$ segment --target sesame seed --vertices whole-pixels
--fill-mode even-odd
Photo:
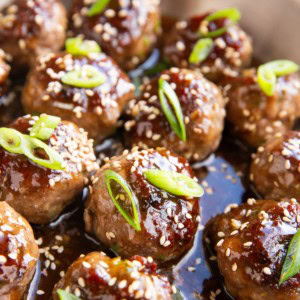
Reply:
[[[232,266],[232,270],[233,272],[237,271],[237,265],[235,262]]]
[[[267,275],[271,275],[271,269],[267,267],[264,267],[263,269],[263,273],[265,273]]]

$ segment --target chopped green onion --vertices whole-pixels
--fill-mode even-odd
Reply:
[[[35,123],[30,131],[30,136],[35,137],[42,140],[48,140],[51,136],[53,133],[55,129],[61,121],[61,118],[44,114],[42,114],[39,119]]]
[[[88,12],[87,15],[89,17],[91,17],[100,14],[104,11],[108,4],[109,4],[110,0],[97,0],[91,7]]]
[[[57,292],[58,295],[60,300],[81,300],[81,299],[74,295],[69,293],[69,292],[66,291],[61,289],[58,289]]]
[[[287,60],[276,60],[259,66],[257,74],[257,79],[258,83],[262,90],[266,95],[271,96],[274,94],[276,85],[276,77],[278,77],[288,75],[296,72],[299,70],[299,66],[295,63],[291,61]]]
[[[104,83],[107,79],[105,75],[97,70],[98,69],[90,65],[85,65],[78,70],[71,71],[65,74],[62,78],[62,82],[65,84],[77,87],[84,88],[93,88],[98,86]]]
[[[69,38],[66,40],[65,47],[67,52],[73,55],[78,55],[87,56],[91,53],[100,53],[101,49],[97,42],[90,40],[84,40],[79,37],[75,37],[77,38]]]
[[[192,64],[198,64],[205,60],[208,56],[213,48],[213,40],[210,38],[202,38],[204,39],[199,39],[195,45],[189,57],[189,62]]]
[[[0,128],[0,146],[1,146],[7,151],[11,153],[19,154],[23,154],[22,146],[23,136],[20,132],[14,129],[8,128]]]
[[[117,173],[111,170],[107,170],[104,172],[104,176],[106,181],[106,186],[109,194],[114,204],[118,210],[125,219],[136,231],[140,231],[141,230],[140,223],[140,218],[138,210],[138,202],[131,188],[125,180]],[[127,195],[131,203],[133,214],[133,216],[130,216],[126,210],[121,206],[118,200],[113,194],[111,186],[111,180],[113,180],[116,182],[123,188]]]
[[[179,100],[176,94],[168,82],[160,77],[158,84],[159,86],[158,90],[161,106],[164,113],[169,123],[177,135],[182,141],[186,141],[186,132],[183,115]],[[169,104],[168,101],[171,103],[172,109]],[[175,114],[175,116],[172,110],[173,107]]]
[[[189,177],[183,174],[175,172],[161,170],[155,169],[150,169],[144,172],[144,173],[148,181],[155,186],[177,196],[196,197],[201,197],[204,193],[202,188],[196,181]]]
[[[293,276],[299,273],[300,271],[300,229],[298,229],[297,233],[294,235],[289,245],[286,257],[282,268],[279,285],[280,285]]]

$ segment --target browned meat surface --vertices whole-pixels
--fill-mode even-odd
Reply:
[[[230,125],[232,132],[250,146],[254,147],[258,147],[271,138],[275,136],[279,137],[293,127],[295,120],[299,115],[300,101],[300,78],[298,73],[293,74],[277,78],[276,88],[273,96],[267,96],[261,89],[257,82],[256,70],[245,70],[238,78],[228,78],[222,83],[224,87],[224,96],[228,98],[228,103],[226,108],[227,114],[227,119]]]
[[[278,201],[286,197],[300,199],[300,143],[300,132],[294,131],[290,131],[283,135],[283,136],[271,139],[265,144],[263,146],[259,147],[257,153],[254,155],[250,171],[250,180],[252,181],[257,192],[265,198],[271,198]]]
[[[196,43],[200,38],[199,29],[205,27],[209,31],[213,31],[224,27],[230,21],[227,19],[221,19],[210,22],[204,21],[205,17],[209,14],[205,14],[200,16],[196,16],[184,21],[178,21],[174,26],[170,34],[165,40],[163,52],[165,57],[172,65],[185,68],[189,66],[193,68],[198,68],[209,79],[213,81],[219,81],[224,75],[237,76],[240,69],[249,65],[252,57],[252,40],[238,25],[230,26],[227,31],[222,35],[213,39],[214,41],[213,47],[210,53],[206,59],[200,63],[196,64],[189,64],[189,58]]]
[[[184,69],[173,68],[163,72],[159,77],[167,80],[178,96],[184,118],[187,138],[185,142],[180,139],[170,125],[162,109],[158,93],[158,78],[154,79],[143,87],[139,98],[130,102],[127,114],[129,119],[125,124],[125,141],[130,145],[136,145],[147,148],[165,147],[183,156],[192,161],[202,160],[218,148],[222,135],[225,112],[224,107],[225,103],[218,87],[204,78],[201,73]]]
[[[74,56],[64,53],[52,54],[40,57],[36,65],[29,74],[24,88],[22,101],[24,108],[27,113],[45,113],[58,116],[65,120],[69,120],[88,131],[89,137],[99,141],[111,134],[116,130],[118,124],[118,120],[123,110],[127,103],[134,95],[134,87],[126,74],[122,72],[116,64],[108,57],[103,53],[95,54],[91,54],[87,57],[83,56]],[[90,65],[106,76],[106,81],[99,86],[92,88],[81,88],[65,84],[61,80],[66,71],[70,71],[86,65]]]
[[[32,229],[28,222],[6,203],[4,202],[0,202],[0,283],[0,296],[1,300],[17,300],[21,299],[26,287],[31,280],[34,274],[37,261],[39,257],[39,250],[34,237]]]
[[[229,212],[219,215],[212,220],[207,228],[211,243],[217,254],[218,265],[221,273],[224,278],[227,291],[237,300],[267,300],[271,299],[282,300],[300,300],[300,295],[299,291],[300,285],[300,274],[295,275],[279,286],[279,282],[282,266],[287,253],[288,246],[293,236],[300,227],[300,207],[295,199],[288,202],[278,202],[271,200],[264,200],[256,201],[250,198],[247,203],[231,209]]]
[[[22,69],[26,68],[34,62],[35,58],[39,55],[59,50],[63,46],[65,38],[65,32],[67,24],[66,11],[60,0],[13,0],[5,7],[0,12],[0,47],[12,56],[14,65]]]
[[[69,267],[64,277],[58,283],[55,287],[53,294],[54,300],[58,300],[57,289],[63,289],[79,297],[83,300],[95,300],[106,299],[117,300],[126,299],[131,300],[136,299],[147,300],[145,299],[160,300],[171,300],[171,287],[166,277],[156,273],[156,266],[151,257],[146,258],[139,256],[135,256],[127,260],[123,260],[119,257],[111,259],[103,253],[93,252],[85,256],[80,257]]]
[[[97,168],[92,141],[87,139],[87,133],[70,122],[64,121],[58,125],[50,139],[45,142],[59,153],[64,159],[66,166],[65,170],[61,171],[48,169],[34,163],[23,155],[9,153],[0,147],[0,201],[6,201],[29,221],[33,223],[43,224],[51,221],[57,217],[67,205],[71,203],[76,195],[81,192],[84,186],[87,182],[89,173]],[[29,134],[29,130],[38,118],[34,117],[26,116],[17,120],[10,126],[23,133]]]
[[[90,17],[87,15],[94,1],[74,0],[71,12],[71,30],[74,35],[82,34],[85,38],[97,41],[103,50],[107,53],[125,70],[132,69],[142,62],[148,55],[156,43],[160,30],[160,7],[159,9],[160,0],[143,0],[127,1],[111,0],[106,8],[100,14]]]
[[[129,154],[127,149],[122,156],[112,158],[95,174],[86,206],[84,217],[87,231],[94,234],[98,239],[116,251],[120,256],[128,258],[134,255],[150,256],[159,263],[165,262],[178,258],[191,248],[198,225],[199,219],[199,209],[198,198],[189,199],[171,194],[154,186],[147,181],[144,174],[145,170],[153,168],[181,173],[193,178],[194,174],[187,161],[182,157],[176,155],[165,149],[161,148],[157,150],[152,149],[139,151],[135,148]],[[137,199],[141,230],[136,232],[119,212],[108,193],[104,174],[105,170],[112,170],[118,173],[128,183]],[[125,203],[127,203],[125,195],[119,185],[115,184],[112,188],[114,195],[123,194]]]

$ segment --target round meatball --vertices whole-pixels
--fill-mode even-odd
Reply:
[[[84,217],[87,232],[94,234],[101,241],[113,249],[120,255],[127,258],[135,255],[150,256],[159,263],[169,261],[179,257],[192,247],[195,234],[197,230],[199,218],[199,199],[194,197],[188,199],[182,196],[176,196],[158,188],[147,181],[144,174],[147,169],[159,169],[167,171],[174,171],[185,175],[194,178],[194,173],[185,159],[176,155],[165,149],[161,148],[156,150],[151,149],[139,151],[135,148],[129,154],[127,149],[122,156],[112,158],[95,174],[86,206]],[[124,179],[130,187],[138,202],[137,208],[140,219],[140,232],[134,229],[121,214],[110,197],[106,184],[105,175],[105,170],[112,170]],[[119,201],[123,201],[125,209],[129,211],[128,196],[119,185],[115,183],[112,187],[113,194],[121,197]]]
[[[49,169],[36,164],[21,154],[13,154],[0,147],[0,201],[6,201],[29,221],[33,223],[43,224],[51,221],[57,217],[67,205],[71,203],[76,195],[81,192],[88,180],[89,173],[98,167],[95,161],[95,157],[93,149],[93,142],[87,139],[87,133],[72,123],[63,120],[56,128],[49,140],[44,142],[56,151],[63,158],[66,165],[64,171]],[[31,117],[29,115],[18,119],[10,126],[24,134],[29,134],[29,131],[39,117]]]
[[[71,10],[71,30],[75,35],[82,34],[85,38],[97,41],[103,50],[107,53],[125,70],[132,69],[145,60],[156,43],[159,34],[161,30],[160,25],[160,0],[141,0],[127,1],[111,0],[101,13],[92,16],[88,16],[90,10],[95,1],[75,0]]]
[[[63,46],[65,38],[65,33],[67,22],[66,11],[60,0],[13,0],[0,11],[0,47],[12,56],[13,62],[18,68],[27,69],[34,61],[37,56],[43,54],[58,50]]]
[[[294,131],[290,131],[283,135],[283,136],[271,139],[265,144],[263,146],[259,147],[257,153],[253,155],[253,159],[250,170],[250,179],[253,183],[255,188],[259,194],[266,198],[271,198],[278,201],[285,197],[300,199],[300,132]]]
[[[281,285],[279,285],[280,276],[284,260],[287,254],[289,244],[293,236],[300,227],[300,207],[296,200],[284,202],[277,202],[273,200],[261,200],[256,202],[254,199],[249,199],[247,203],[231,209],[229,212],[219,215],[212,220],[208,226],[207,230],[211,243],[214,247],[217,254],[217,259],[220,272],[224,278],[227,291],[236,299],[251,300],[266,300],[270,299],[283,300],[299,300],[300,274],[295,275],[286,281]]]
[[[209,79],[213,81],[218,81],[225,75],[237,76],[240,69],[250,64],[252,56],[252,40],[238,25],[230,26],[225,33],[217,37],[213,38],[213,47],[206,59],[199,63],[195,64],[189,63],[189,58],[196,43],[200,38],[199,28],[203,31],[214,31],[228,25],[229,19],[219,19],[208,23],[205,19],[209,14],[204,14],[204,15],[193,17],[187,20],[177,22],[174,26],[169,35],[165,40],[163,51],[165,58],[173,65],[184,68],[189,66],[191,67],[200,69],[203,74]]]
[[[57,284],[53,292],[53,296],[54,300],[59,300],[57,293],[57,289],[62,289],[81,298],[86,300],[109,299],[126,299],[131,300],[136,299],[171,300],[171,287],[166,277],[156,273],[156,266],[151,257],[146,258],[139,256],[135,256],[128,260],[123,260],[119,257],[111,259],[103,253],[93,252],[85,256],[82,256],[73,263],[68,269],[65,275]]]
[[[24,108],[27,113],[46,113],[58,116],[65,120],[71,121],[88,131],[89,137],[95,139],[97,142],[112,134],[116,129],[118,125],[118,120],[128,101],[132,99],[134,95],[134,87],[126,74],[122,72],[116,64],[108,57],[103,53],[91,54],[88,56],[75,56],[65,53],[51,54],[39,58],[35,68],[32,69],[27,78],[23,93],[22,101]],[[62,78],[66,73],[87,66],[92,66],[105,76],[104,83],[93,88],[86,88],[69,85],[62,82]]]
[[[23,299],[22,296],[28,284],[31,280],[35,272],[35,268],[39,257],[39,250],[31,227],[28,222],[6,203],[4,202],[0,202],[0,280],[1,284],[0,291],[0,297],[2,300]]]
[[[228,78],[223,82],[224,90],[224,95],[229,100],[226,108],[228,121],[232,132],[247,144],[252,147],[258,147],[271,138],[275,136],[280,136],[292,128],[296,119],[299,115],[300,101],[300,77],[298,73],[279,77],[276,84],[275,92],[273,96],[267,96],[261,89],[257,82],[257,77],[256,70],[245,70],[239,77],[233,78]]]
[[[225,112],[224,107],[225,103],[218,87],[204,78],[201,73],[184,69],[173,68],[163,72],[160,77],[168,82],[175,92],[178,98],[184,118],[186,133],[186,141],[181,140],[172,128],[164,113],[160,102],[159,91],[159,78],[154,79],[143,87],[139,98],[130,102],[128,112],[127,112],[129,119],[125,124],[125,141],[130,145],[136,145],[147,148],[165,147],[183,156],[192,161],[202,160],[217,149],[221,140],[224,123]]]

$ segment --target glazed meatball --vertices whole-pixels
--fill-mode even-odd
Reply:
[[[71,30],[75,35],[82,34],[85,38],[97,41],[103,50],[107,53],[125,70],[132,69],[142,62],[147,57],[154,46],[160,31],[160,7],[159,9],[160,0],[133,0],[127,1],[111,0],[101,13],[89,17],[89,12],[95,1],[74,0],[71,12]]]
[[[22,296],[28,284],[31,280],[35,272],[35,268],[39,257],[39,250],[35,240],[33,232],[28,222],[6,203],[4,202],[0,202],[0,280],[1,284],[0,291],[0,298],[4,300],[23,299]]]
[[[0,47],[12,56],[14,65],[22,69],[27,69],[30,64],[32,64],[37,56],[43,54],[59,50],[63,45],[65,38],[65,33],[67,21],[65,9],[60,0],[13,0],[0,11]]]
[[[285,197],[299,199],[300,193],[300,132],[294,131],[290,131],[283,135],[283,136],[271,139],[265,144],[263,146],[259,147],[257,153],[254,155],[250,170],[250,179],[253,183],[256,190],[259,194],[266,198],[271,198],[278,201]]]
[[[157,169],[181,173],[194,179],[194,173],[185,159],[176,155],[165,149],[161,148],[156,150],[151,149],[139,151],[135,148],[129,153],[126,149],[122,156],[114,157],[95,174],[86,206],[84,217],[87,231],[94,234],[98,239],[113,249],[120,255],[127,258],[134,255],[151,256],[156,262],[161,263],[178,258],[191,248],[198,225],[199,218],[199,198],[193,197],[189,199],[182,196],[176,196],[156,187],[148,182],[145,177],[144,172],[149,169]],[[110,197],[106,184],[105,174],[106,170],[114,171],[126,181],[136,198],[141,230],[139,231],[132,227],[121,214]],[[131,211],[128,204],[128,196],[118,184],[112,184],[112,193],[123,202],[126,210]]]
[[[171,300],[171,287],[166,277],[156,273],[156,266],[151,257],[146,258],[139,256],[135,256],[128,260],[123,260],[119,257],[111,259],[103,253],[93,252],[78,259],[70,266],[65,275],[58,283],[55,287],[53,294],[54,300],[58,300],[57,289],[62,289],[81,298],[86,300],[109,299],[126,299],[131,300],[136,299]]]
[[[298,73],[288,75],[277,78],[275,92],[273,96],[267,96],[261,89],[257,82],[257,72],[253,69],[243,71],[239,77],[233,78],[228,78],[223,82],[224,90],[224,96],[228,98],[228,103],[226,108],[227,114],[227,118],[231,131],[248,145],[252,147],[258,147],[271,138],[275,136],[280,136],[293,127],[295,121],[299,114],[300,92],[300,78]]]
[[[273,200],[260,200],[256,202],[254,199],[248,199],[247,203],[231,209],[231,210],[214,218],[207,227],[207,231],[212,245],[216,249],[218,265],[221,273],[224,278],[227,291],[236,299],[251,300],[265,300],[270,299],[283,300],[287,299],[294,300],[300,299],[299,289],[300,285],[300,278],[299,274],[290,278],[281,285],[279,285],[280,276],[283,263],[286,256],[289,244],[293,236],[300,227],[300,207],[296,200],[292,200],[288,202],[277,202]]]
[[[65,53],[51,54],[39,58],[36,66],[29,74],[24,88],[22,101],[24,108],[27,113],[46,113],[58,116],[63,119],[71,121],[88,131],[89,137],[99,141],[111,134],[115,131],[118,125],[118,120],[124,108],[129,100],[131,100],[134,94],[134,86],[129,80],[128,76],[120,70],[118,66],[108,57],[103,53],[91,54],[88,56],[75,56]],[[92,66],[105,77],[104,83],[92,88],[86,88],[70,85],[63,83],[62,78],[66,73],[79,68],[85,68]]]
[[[213,38],[213,45],[211,50],[206,59],[198,63],[190,63],[189,58],[197,42],[200,38],[199,28],[203,31],[214,31],[228,25],[229,19],[219,19],[208,23],[205,19],[209,14],[193,17],[184,21],[178,21],[174,26],[169,35],[165,40],[163,52],[165,57],[172,65],[185,68],[189,66],[193,68],[198,68],[209,79],[216,82],[220,80],[225,75],[237,76],[240,69],[250,64],[252,56],[252,39],[237,25],[229,26],[225,33],[217,37]]]
[[[202,160],[215,151],[221,140],[224,123],[225,112],[224,107],[225,103],[219,89],[215,85],[204,78],[201,73],[184,69],[173,68],[163,72],[159,78],[154,79],[148,84],[144,86],[138,99],[130,102],[128,112],[129,119],[125,124],[125,141],[130,145],[153,148],[163,146],[183,156],[192,161]],[[163,111],[160,100],[159,91],[159,82],[160,78],[166,80],[174,90],[178,98],[184,118],[186,133],[186,141],[180,139],[171,126]]]
[[[55,129],[49,140],[43,141],[60,155],[66,165],[64,170],[55,170],[43,167],[31,161],[25,156],[21,154],[13,154],[0,147],[0,201],[6,201],[29,221],[33,223],[43,224],[51,221],[57,217],[67,205],[71,203],[76,195],[81,192],[84,186],[87,182],[89,173],[98,167],[95,161],[95,157],[92,146],[92,141],[87,139],[87,133],[72,123],[63,120]],[[18,119],[10,126],[24,134],[29,134],[29,130],[35,123],[38,118],[28,115]]]

